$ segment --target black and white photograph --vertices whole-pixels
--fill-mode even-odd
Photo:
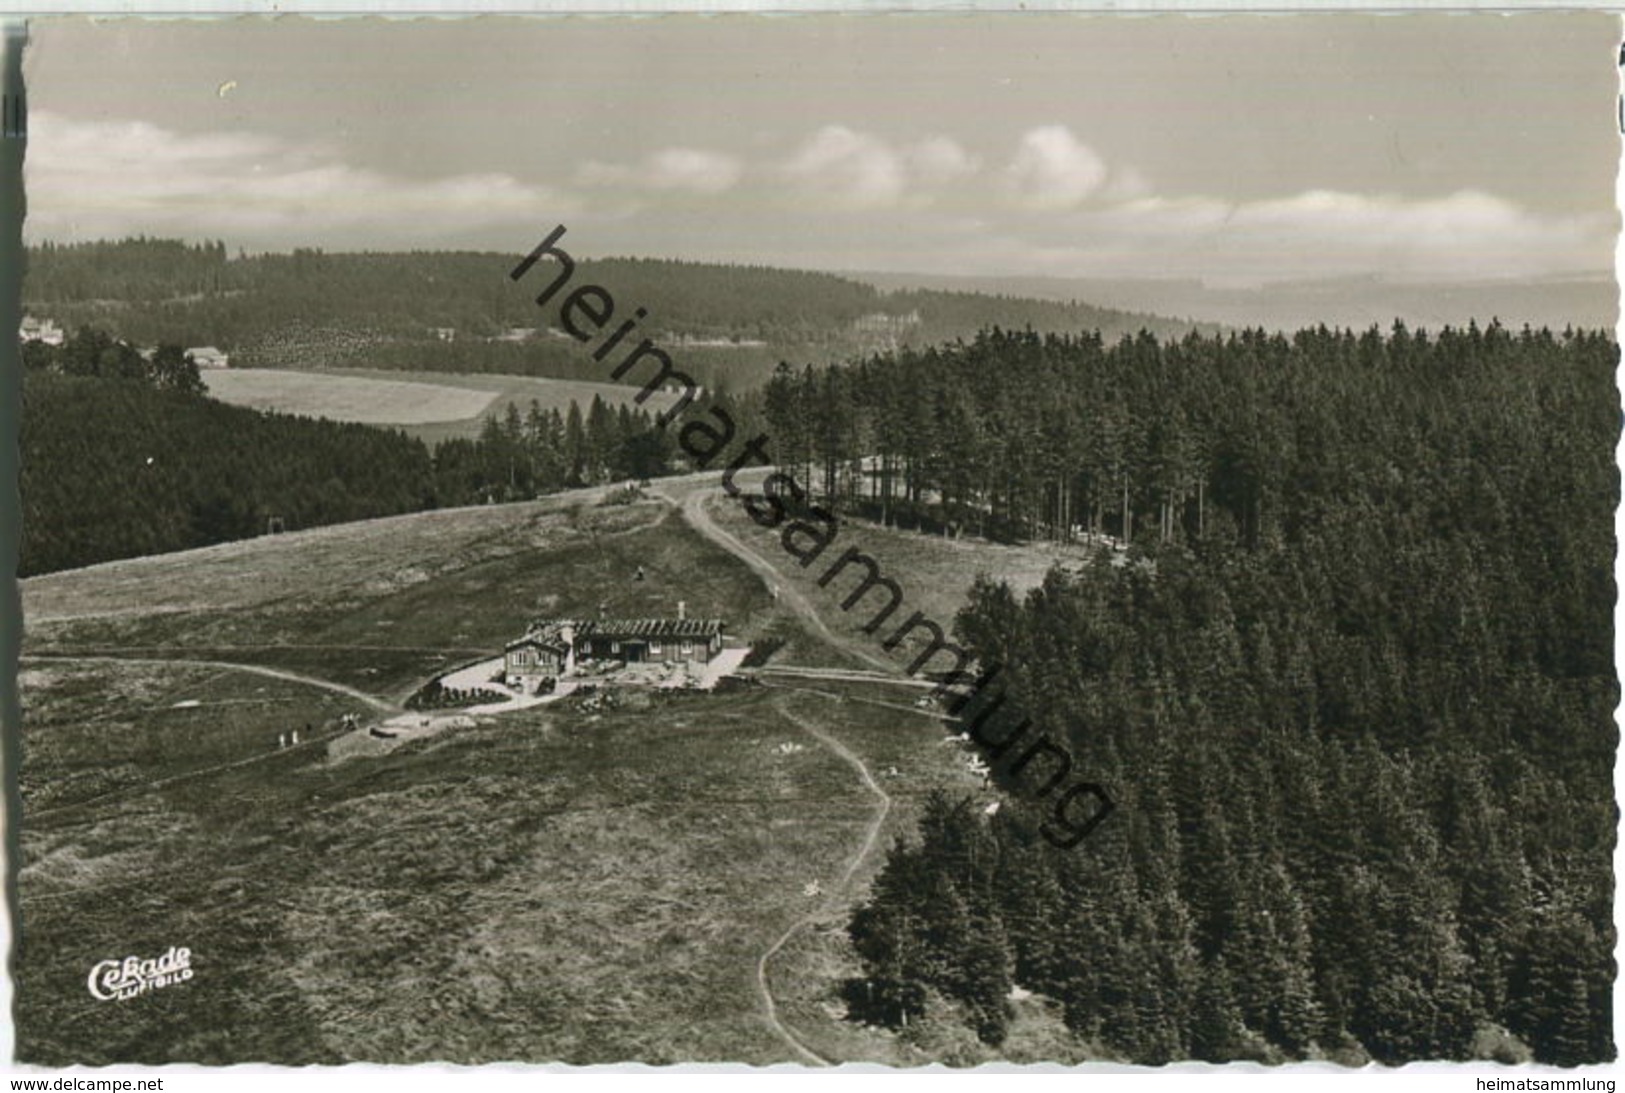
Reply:
[[[415,1064],[1020,1066],[1326,1073],[1455,1062],[1510,1088],[1532,1074],[1613,1090],[1615,1015],[1617,345],[1621,19],[1607,13],[1191,15],[944,13],[572,17],[32,19],[5,119],[26,195],[17,351],[19,653],[12,743],[10,1032],[18,1065]]]

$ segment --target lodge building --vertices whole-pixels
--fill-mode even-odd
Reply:
[[[722,622],[716,619],[689,619],[680,609],[678,618],[567,620],[544,620],[534,623],[525,635],[505,647],[504,680],[507,686],[529,692],[545,681],[571,673],[581,661],[618,661],[624,664],[652,663],[705,665],[722,650]]]

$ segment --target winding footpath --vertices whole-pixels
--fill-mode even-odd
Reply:
[[[389,714],[399,713],[399,708],[375,696],[339,683],[285,670],[258,665],[201,659],[100,656],[80,656],[68,654],[25,654],[19,658],[19,664],[60,662],[179,666],[248,673],[334,692],[361,702],[378,712]],[[305,740],[289,749],[269,751],[232,761],[114,790],[104,794],[33,812],[32,819],[37,819],[77,810],[86,806],[139,795],[220,772],[260,763],[293,748],[305,748],[331,739],[334,734]]]
[[[663,491],[661,495],[680,508],[684,518],[695,530],[741,560],[766,583],[779,602],[785,605],[827,644],[892,676],[898,673],[897,666],[866,649],[858,642],[840,637],[830,630],[816,610],[801,592],[786,582],[771,563],[743,541],[717,524],[708,511],[707,500],[714,495],[703,489],[695,489],[680,502]]]
[[[837,898],[844,897],[856,873],[876,847],[893,804],[892,798],[881,788],[864,762],[840,741],[801,718],[782,697],[774,702],[782,715],[833,752],[855,770],[866,788],[877,798],[879,805],[867,828],[862,844],[852,857],[834,889],[816,910],[803,915],[792,922],[758,959],[756,969],[756,984],[768,1024],[800,1058],[815,1065],[837,1065],[810,1048],[780,1019],[768,979],[768,964],[795,935],[828,913]]]
[[[106,655],[86,656],[75,654],[25,654],[19,658],[21,662],[39,662],[66,661],[76,663],[110,663],[144,665],[178,665],[244,672],[301,684],[342,694],[362,702],[381,712],[396,713],[399,708],[377,697],[340,683],[272,667],[207,659],[189,659],[177,657],[126,657]]]
[[[880,802],[861,843],[836,885],[818,908],[797,918],[758,958],[755,979],[766,1022],[800,1060],[816,1065],[837,1065],[808,1046],[782,1021],[769,982],[769,963],[801,931],[828,914],[837,899],[847,896],[851,882],[876,848],[894,801],[881,787],[863,760],[842,742],[800,717],[784,697],[774,703],[785,717],[854,769],[863,785]],[[713,492],[696,488],[680,501],[665,491],[660,494],[679,508],[690,527],[741,560],[769,586],[778,602],[788,607],[808,628],[835,649],[875,667],[879,671],[792,669],[786,674],[805,679],[827,678],[866,682],[904,682],[897,666],[851,640],[841,638],[831,631],[806,596],[786,582],[771,563],[756,550],[715,522],[706,506]],[[839,702],[838,696],[812,691]]]

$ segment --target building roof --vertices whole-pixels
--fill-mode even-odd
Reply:
[[[526,645],[530,645],[549,650],[563,655],[569,652],[570,646],[563,638],[561,631],[564,627],[572,625],[568,620],[536,622],[525,635],[505,645],[505,651]]]
[[[43,319],[31,316],[24,316],[21,321],[19,329],[19,336],[29,340],[44,340],[54,337],[58,338],[65,332],[52,320],[47,318]]]
[[[610,619],[588,620],[577,624],[577,637],[608,637],[618,639],[674,638],[679,639],[708,638],[720,635],[723,621],[715,619],[645,619]]]
[[[564,643],[556,638],[552,638],[531,634],[507,643],[504,647],[504,651],[510,651],[521,647],[530,646],[564,655],[570,648]]]
[[[608,638],[615,640],[634,639],[708,639],[722,634],[723,622],[717,619],[680,619],[642,618],[638,619],[548,620],[535,623],[526,638],[554,637],[566,625],[573,627],[576,640],[591,637]]]

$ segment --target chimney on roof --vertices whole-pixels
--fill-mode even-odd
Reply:
[[[678,603],[678,608],[677,617],[680,622],[686,619],[686,602],[680,600]]]

